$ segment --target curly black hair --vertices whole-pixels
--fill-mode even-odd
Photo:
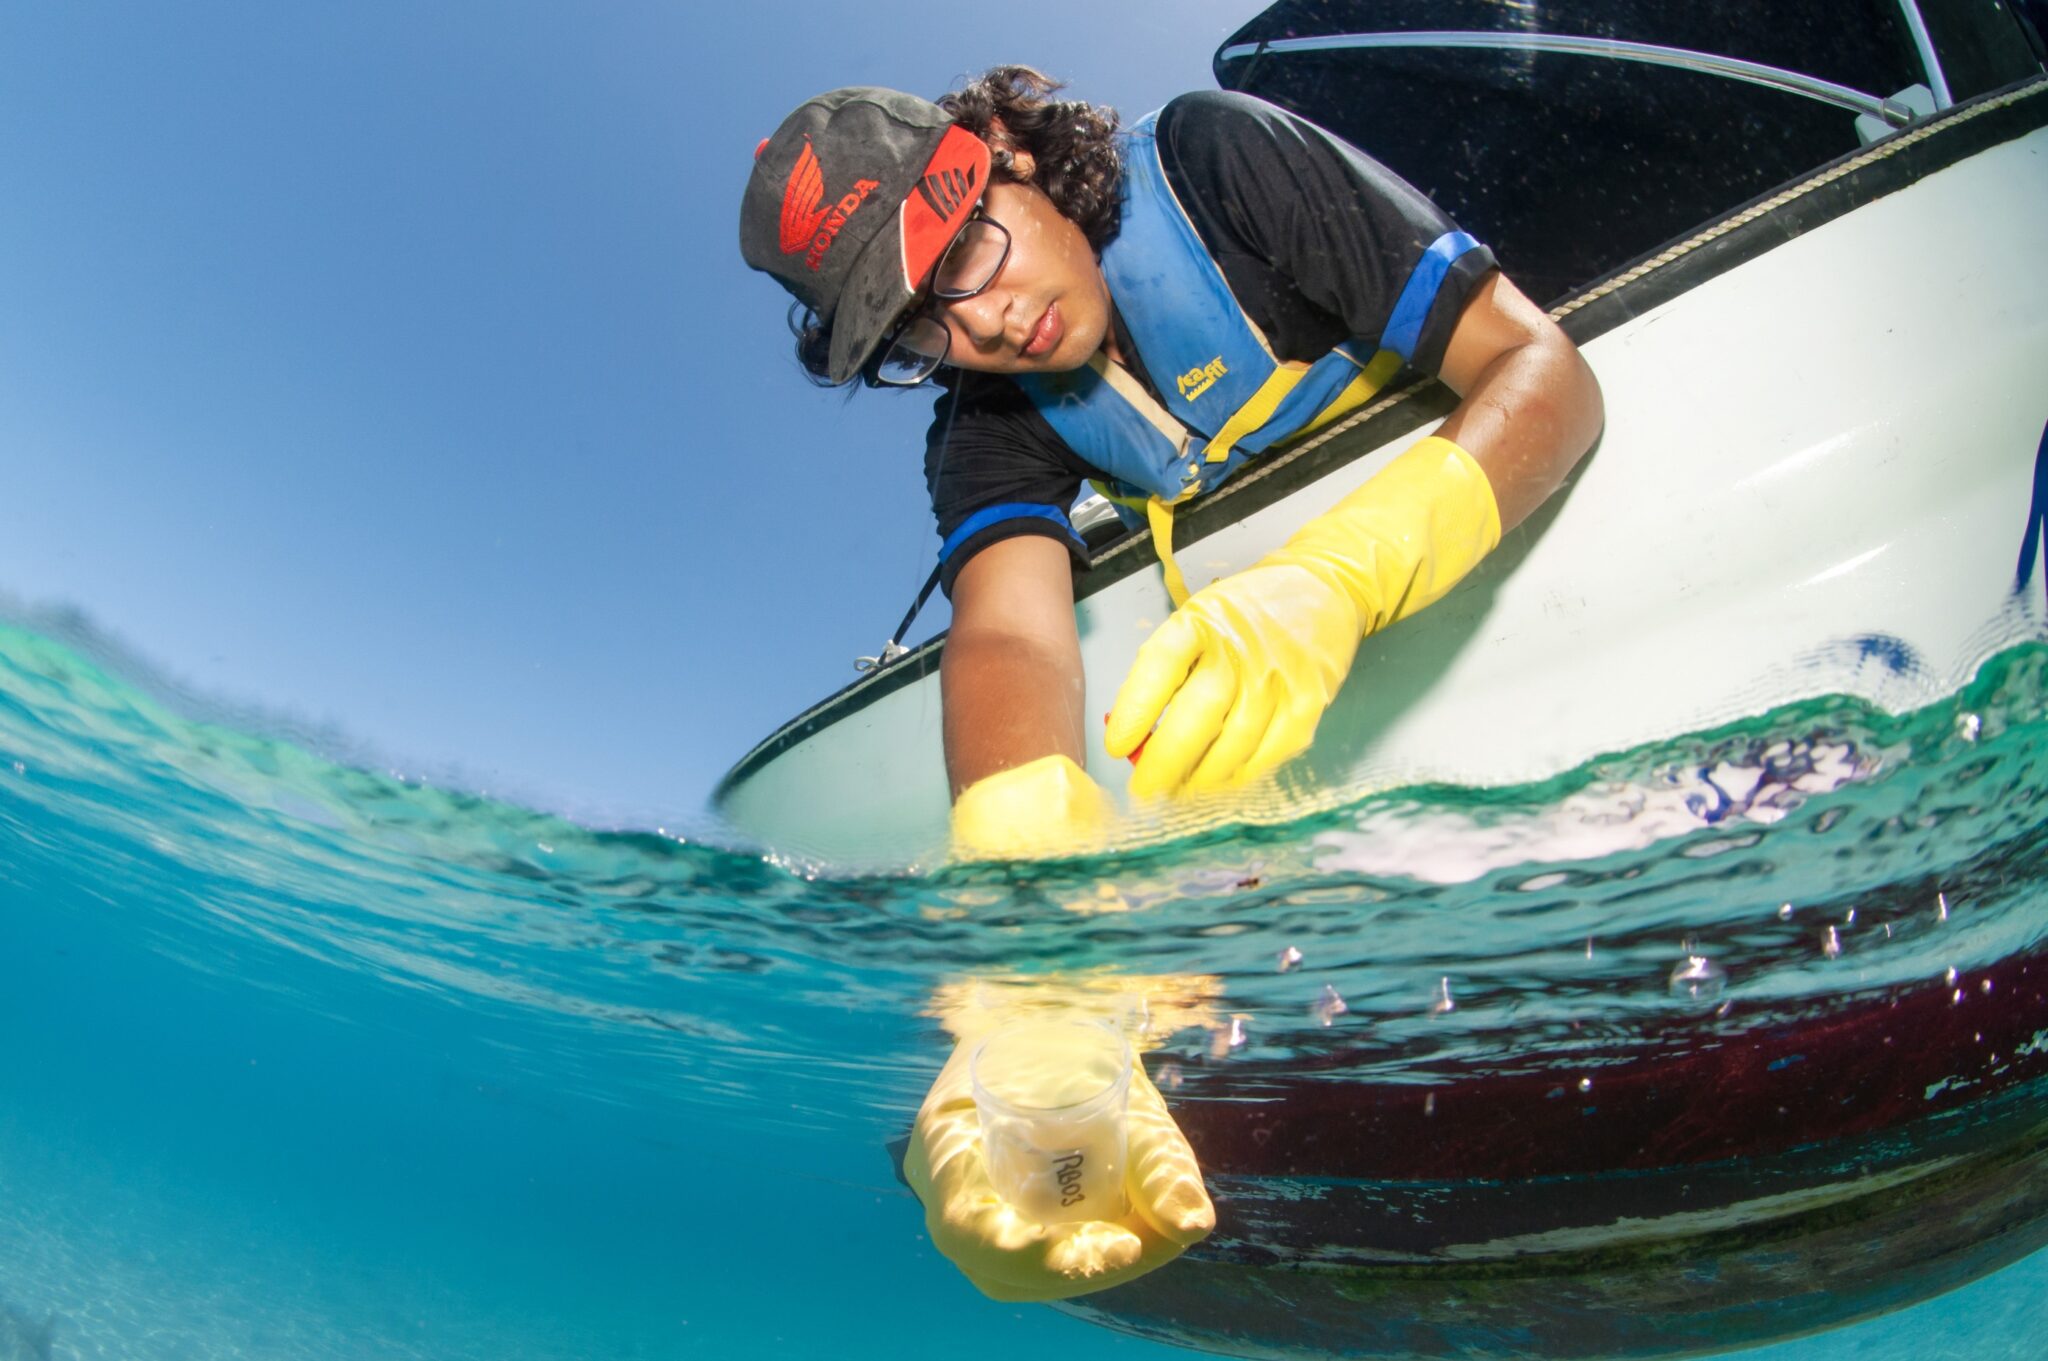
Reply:
[[[958,90],[940,96],[935,102],[964,128],[991,144],[993,173],[1012,182],[1031,183],[1045,193],[1062,215],[1075,223],[1098,253],[1117,233],[1120,217],[1122,165],[1116,142],[1120,119],[1113,108],[1053,97],[1065,84],[1025,65],[996,65]],[[827,372],[832,331],[798,303],[788,314],[800,366],[820,386],[832,386]],[[1033,169],[1028,177],[1015,170],[1015,152],[1027,152]],[[871,386],[879,385],[874,373],[880,355],[872,357],[860,377]]]

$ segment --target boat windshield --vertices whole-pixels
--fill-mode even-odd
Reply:
[[[2001,0],[1732,0],[1680,7],[1655,0],[1281,0],[1230,37],[1214,59],[1218,83],[1272,100],[1342,134],[1417,185],[1467,229],[1490,243],[1505,269],[1535,298],[1556,300],[1784,183],[1960,100],[2041,74],[2040,42],[2031,25]]]

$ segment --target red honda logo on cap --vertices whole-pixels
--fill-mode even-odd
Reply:
[[[787,181],[780,218],[779,242],[782,253],[791,254],[808,251],[806,266],[815,271],[847,218],[861,206],[868,194],[878,187],[878,181],[857,179],[852,189],[830,208],[824,207],[824,178],[820,162],[808,138]]]
[[[786,183],[780,219],[780,248],[786,255],[806,250],[826,213],[819,207],[823,196],[822,168],[808,138]]]

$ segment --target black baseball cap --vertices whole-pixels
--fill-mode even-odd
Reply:
[[[740,243],[747,264],[773,276],[831,330],[828,379],[842,384],[858,374],[972,213],[987,184],[990,148],[936,105],[917,96],[875,87],[845,87],[817,97],[798,107],[758,149],[741,208]]]

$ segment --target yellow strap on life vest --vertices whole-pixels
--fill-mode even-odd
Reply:
[[[1173,555],[1172,543],[1173,505],[1154,495],[1147,504],[1146,512],[1155,550],[1160,561],[1165,585],[1176,608],[1186,603],[1189,593],[1183,576]]]
[[[1308,365],[1290,363],[1279,365],[1249,401],[1239,408],[1206,446],[1204,460],[1212,464],[1228,459],[1231,450],[1238,441],[1267,423],[1281,402],[1308,372]]]
[[[1321,429],[1340,417],[1348,414],[1365,404],[1400,371],[1405,362],[1397,352],[1383,349],[1377,352],[1340,394],[1297,434],[1296,439]]]
[[[1124,495],[1116,492],[1109,481],[1101,479],[1090,479],[1090,483],[1101,496],[1108,502],[1136,511],[1143,510],[1147,498],[1143,495]]]
[[[1226,460],[1237,441],[1267,423],[1280,404],[1308,372],[1308,365],[1292,363],[1279,365],[1249,402],[1245,403],[1205,447],[1204,460],[1212,464]],[[1393,351],[1382,349],[1301,433],[1318,428],[1364,404],[1400,370],[1404,361]],[[1190,593],[1172,550],[1173,504],[1155,496],[1146,501],[1146,514],[1166,587],[1176,608],[1186,603]],[[1107,488],[1097,483],[1107,496]]]

